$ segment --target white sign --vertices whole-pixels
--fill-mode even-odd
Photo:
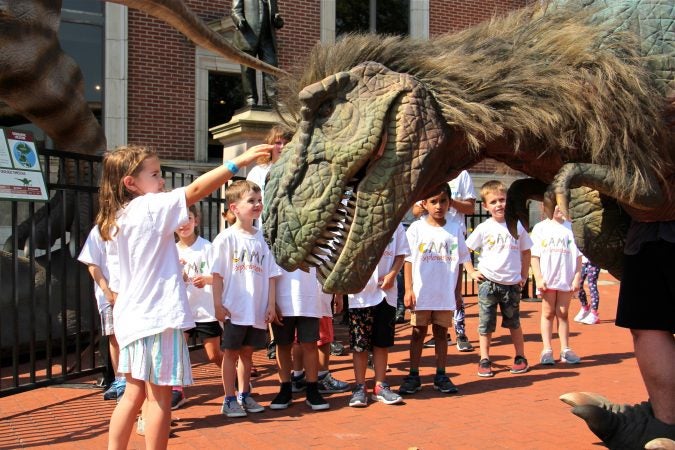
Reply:
[[[48,193],[45,185],[38,154],[31,133],[17,131],[0,128],[0,198],[18,200],[48,201]]]

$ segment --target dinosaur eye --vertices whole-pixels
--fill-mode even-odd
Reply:
[[[334,111],[335,110],[335,106],[333,100],[327,100],[322,103],[318,108],[316,113],[319,118],[326,118],[330,116]]]

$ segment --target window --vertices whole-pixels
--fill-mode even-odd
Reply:
[[[410,31],[410,0],[337,0],[335,15],[335,32],[336,38],[345,33],[356,32],[368,32],[386,34],[408,35]]]

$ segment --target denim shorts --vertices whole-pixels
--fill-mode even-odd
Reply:
[[[479,287],[478,297],[479,311],[479,325],[478,330],[479,334],[483,335],[494,332],[496,328],[497,310],[497,304],[500,308],[503,328],[516,329],[520,328],[520,317],[519,306],[521,295],[521,287],[519,284],[513,285],[504,285],[487,280],[481,283]]]

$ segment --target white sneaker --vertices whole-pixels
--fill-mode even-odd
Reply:
[[[228,417],[246,417],[247,415],[246,411],[242,407],[236,400],[230,401],[224,400],[222,405],[221,412]]]
[[[570,364],[577,364],[580,362],[580,358],[572,349],[569,348],[565,349],[561,352],[561,361]]]
[[[598,323],[599,321],[599,316],[597,312],[595,311],[590,311],[580,322],[583,324],[589,325],[593,325]]]
[[[145,434],[145,427],[144,420],[142,416],[139,416],[137,420],[136,431],[137,435],[144,436]]]
[[[588,306],[584,307],[582,306],[580,310],[574,318],[573,320],[576,322],[582,322],[583,319],[587,317],[590,312],[590,307]]]

